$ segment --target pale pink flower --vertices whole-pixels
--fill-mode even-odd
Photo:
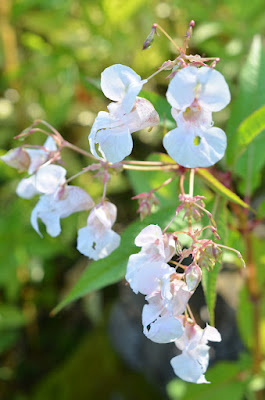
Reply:
[[[171,359],[170,361],[176,375],[186,381],[196,383],[209,383],[205,378],[204,374],[207,369],[209,361],[209,350],[208,341],[213,341],[217,342],[221,341],[221,336],[217,329],[208,325],[203,329],[197,325],[190,321],[185,321],[182,316],[184,324],[184,332],[182,336],[175,341],[176,346],[182,351],[182,354]]]
[[[87,220],[87,226],[78,230],[77,247],[78,251],[90,258],[97,260],[106,257],[116,249],[120,244],[120,236],[111,229],[116,220],[117,213],[117,209],[114,204],[105,201],[103,204],[99,204],[91,210]]]
[[[50,236],[55,237],[59,235],[61,231],[60,219],[65,218],[76,212],[90,209],[94,204],[89,194],[79,187],[66,185],[53,194],[42,195],[32,212],[31,217],[31,223],[33,227],[40,236],[42,236],[39,230],[38,219],[40,219],[45,224],[47,232]]]

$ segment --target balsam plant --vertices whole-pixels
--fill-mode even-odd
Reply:
[[[191,20],[182,48],[178,47],[170,36],[158,24],[154,24],[142,48],[149,48],[158,30],[167,36],[177,50],[177,58],[166,61],[149,78],[143,79],[127,65],[115,64],[105,69],[101,75],[101,88],[104,95],[112,101],[108,106],[108,111],[99,111],[88,137],[91,153],[65,140],[55,128],[45,121],[38,120],[16,137],[22,140],[38,131],[48,136],[44,144],[39,146],[26,144],[11,150],[1,158],[7,164],[17,169],[28,173],[28,177],[22,179],[16,190],[17,195],[25,199],[40,195],[39,200],[31,213],[31,224],[40,236],[39,219],[43,222],[49,235],[55,237],[61,233],[60,220],[76,212],[90,210],[86,226],[77,231],[77,250],[95,261],[107,257],[114,251],[119,252],[120,236],[112,228],[117,218],[117,207],[107,200],[107,186],[114,171],[121,174],[124,170],[169,172],[173,175],[158,186],[142,192],[132,198],[139,201],[138,211],[142,220],[160,206],[155,193],[175,181],[179,182],[174,213],[166,216],[162,226],[155,223],[146,225],[135,237],[135,245],[142,248],[139,253],[129,255],[125,277],[134,292],[144,294],[146,301],[142,315],[143,333],[151,340],[157,343],[173,342],[182,353],[172,358],[171,365],[176,375],[185,381],[197,383],[209,383],[204,376],[209,362],[209,341],[221,342],[221,335],[214,326],[214,313],[215,285],[207,286],[207,280],[212,272],[219,269],[223,251],[233,251],[245,267],[240,251],[222,244],[214,214],[205,207],[205,198],[198,193],[194,194],[194,182],[196,175],[202,177],[214,191],[247,210],[250,206],[224,185],[206,169],[212,166],[224,157],[227,144],[225,131],[214,125],[212,113],[220,111],[230,103],[230,91],[223,75],[216,70],[219,58],[187,54],[189,42],[195,22]],[[160,126],[163,145],[168,155],[161,156],[160,161],[128,160],[124,159],[133,153],[132,133],[149,127]],[[162,136],[166,122],[159,117],[161,110],[156,110],[149,100],[139,95],[145,85],[158,74],[169,71],[167,78],[169,83],[166,95],[176,127]],[[197,323],[188,303],[202,279],[206,297],[210,310],[211,323],[202,329]],[[102,199],[97,205],[85,190],[69,184],[76,177],[87,172],[103,182]],[[62,167],[64,147],[79,153],[91,161],[83,170],[68,178],[66,168]],[[84,294],[84,290],[78,290],[78,284],[76,290],[54,310],[57,311],[70,301]],[[110,277],[104,281],[104,286],[118,279]],[[184,181],[188,177],[189,183],[188,193],[185,192]],[[260,360],[256,359],[256,371]],[[130,235],[127,240],[134,241]],[[121,267],[120,276],[124,275]],[[178,226],[180,220],[185,222]]]

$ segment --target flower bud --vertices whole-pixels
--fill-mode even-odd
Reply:
[[[22,147],[17,147],[17,148],[9,150],[4,156],[0,157],[6,164],[21,171],[27,171],[29,167],[30,163],[30,158],[26,150]]]
[[[188,288],[191,291],[195,290],[199,283],[200,283],[202,274],[201,268],[196,264],[192,264],[186,269],[185,273],[185,277]]]
[[[156,24],[153,24],[152,29],[150,33],[146,39],[143,45],[142,51],[143,50],[150,48],[153,42],[155,33],[156,33],[156,26],[157,28]]]

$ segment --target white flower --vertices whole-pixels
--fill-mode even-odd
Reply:
[[[133,107],[136,97],[141,90],[143,85],[148,81],[144,80],[141,80],[141,78],[137,73],[127,66],[119,64],[114,64],[103,71],[101,75],[101,88],[103,92],[106,97],[113,101],[119,102],[124,113],[129,113]]]
[[[106,257],[120,245],[120,236],[111,229],[115,221],[116,221],[117,209],[115,205],[109,202],[104,202],[104,204],[99,204],[93,209],[91,211],[87,220],[87,226],[78,230],[77,247],[78,251],[86,256],[96,260]]]
[[[181,69],[174,77],[169,84],[166,95],[167,99],[171,106],[177,110],[184,111],[189,107],[192,107],[196,110],[204,109],[205,111],[216,112],[222,110],[231,101],[230,92],[227,84],[222,74],[214,69],[207,67],[195,68],[197,67],[189,66],[188,67]]]
[[[40,236],[42,236],[39,230],[38,221],[39,217],[45,225],[47,232],[50,236],[55,237],[59,235],[61,231],[60,220],[61,218],[65,218],[76,212],[90,209],[94,204],[90,196],[81,188],[74,186],[67,186],[67,185],[60,189],[54,194],[42,195],[32,212],[31,217],[31,223],[33,227]]]
[[[183,333],[183,327],[181,323],[177,318],[173,316],[165,309],[160,307],[154,304],[152,305],[145,305],[143,309],[142,318],[142,323],[144,328],[143,332],[146,336],[148,338],[154,342],[159,343],[167,343],[172,342],[181,337]]]
[[[163,283],[170,279],[170,276],[175,273],[175,269],[171,267],[165,263],[161,260],[155,261],[151,260],[149,255],[141,251],[137,254],[130,255],[127,267],[127,271],[125,277],[132,289],[136,294],[140,292],[145,295],[150,295],[155,292],[161,290]]]
[[[38,168],[40,166],[47,161],[51,152],[56,151],[57,147],[55,142],[52,137],[48,137],[41,149],[34,149],[23,147],[18,147],[7,152],[4,156],[0,157],[6,164],[21,171],[26,171],[30,174],[34,173]]]
[[[144,329],[143,330],[144,334],[152,341],[160,343],[166,343],[174,341],[182,336],[183,328],[181,321],[180,316],[185,310],[188,302],[192,294],[188,289],[186,284],[179,280],[173,280],[172,282],[168,281],[164,281],[160,292],[154,294],[145,298],[150,304],[145,305],[143,309],[142,320]]]
[[[150,256],[153,260],[157,260],[162,259],[167,263],[173,257],[176,252],[176,247],[174,239],[172,234],[167,233],[163,234],[161,228],[157,225],[151,224],[144,228],[138,235],[135,239],[135,246],[142,247],[142,251]]]
[[[30,165],[28,171],[29,174],[33,174],[37,169],[49,159],[50,155],[50,153],[56,151],[57,149],[56,143],[53,138],[49,136],[45,142],[43,146],[43,149],[35,149],[27,148],[25,149],[27,152],[30,158]]]
[[[199,68],[188,66],[177,73],[170,83],[167,92],[167,99],[172,107],[172,115],[177,123],[178,127],[166,134],[163,140],[163,144],[169,155],[178,163],[186,168],[205,167],[213,165],[223,157],[226,147],[226,134],[219,128],[213,127],[212,112],[221,111],[230,101],[230,94],[228,86],[222,75],[217,71],[208,67],[203,67]]]
[[[59,186],[65,183],[66,170],[62,167],[57,165],[49,164],[50,165],[45,165],[39,168],[36,173],[27,178],[22,179],[19,183],[16,190],[17,195],[23,198],[28,199],[32,198],[35,194],[52,194],[57,190]]]
[[[191,322],[185,321],[185,326],[184,333],[180,338],[175,341],[176,346],[182,351],[182,354],[171,359],[171,364],[174,370],[175,374],[185,381],[196,383],[208,383],[204,375],[207,369],[209,361],[209,351],[208,340],[217,342],[221,341],[221,336],[217,329],[208,325],[203,329]]]
[[[98,152],[102,155],[103,159],[113,163],[121,161],[132,152],[133,144],[131,133],[150,126],[156,126],[159,122],[159,117],[151,103],[147,100],[142,98],[136,97],[145,82],[131,68],[118,64],[110,67],[104,70],[101,76],[101,85],[103,93],[112,100],[117,101],[117,103],[110,103],[108,107],[109,113],[103,111],[99,112],[92,127],[89,137],[89,141],[92,154],[99,158]],[[95,148],[98,144],[98,149]]]

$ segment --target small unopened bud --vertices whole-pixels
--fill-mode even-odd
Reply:
[[[185,277],[188,288],[191,291],[195,290],[197,286],[198,286],[201,280],[202,272],[200,267],[196,264],[192,264],[186,269],[185,273]]]
[[[193,28],[195,25],[195,21],[193,20],[191,20],[189,24],[189,26]]]
[[[157,25],[155,24],[153,24],[152,29],[150,33],[146,39],[143,45],[142,51],[143,50],[150,48],[154,40],[154,36],[157,32],[156,31]]]
[[[30,158],[26,150],[22,147],[18,147],[16,148],[11,150],[1,157],[0,158],[8,165],[21,171],[27,171],[30,165]]]

